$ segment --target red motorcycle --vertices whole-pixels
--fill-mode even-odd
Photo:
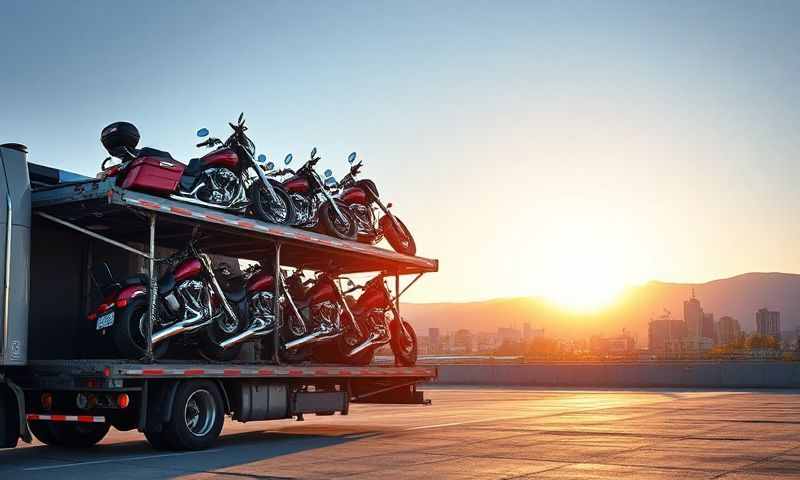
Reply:
[[[345,203],[341,200],[333,197],[323,180],[314,168],[320,159],[317,155],[317,149],[313,148],[310,159],[296,171],[288,167],[269,173],[272,177],[288,175],[289,173],[290,177],[282,181],[282,185],[289,194],[294,206],[295,216],[294,225],[303,228],[317,230],[342,239],[355,240],[357,235],[357,225]],[[293,155],[289,154],[284,161],[285,165],[291,163]]]
[[[169,348],[169,339],[180,334],[190,336],[188,343],[199,344],[201,357],[217,360],[230,360],[236,358],[243,341],[253,336],[269,334],[272,326],[271,303],[265,315],[251,315],[251,300],[265,294],[271,299],[270,280],[253,279],[245,286],[223,290],[213,269],[210,258],[191,243],[188,247],[165,260],[171,268],[159,279],[155,316],[152,328],[153,353],[156,358],[163,357]],[[118,353],[125,358],[142,358],[147,348],[149,282],[147,275],[137,275],[122,281],[114,280],[108,267],[104,265],[106,281],[102,289],[104,301],[88,315],[88,319],[94,322],[96,330],[104,335],[109,332]]]
[[[346,280],[353,286],[345,292],[349,306],[359,328],[353,329],[346,326],[335,344],[317,352],[317,360],[355,365],[366,365],[371,363],[378,348],[389,343],[395,358],[395,364],[402,366],[412,366],[416,363],[418,352],[418,341],[412,326],[407,322],[401,319],[382,275],[378,275],[362,286],[354,285],[351,280]],[[361,295],[356,300],[348,294],[362,289]]]
[[[136,149],[140,136],[135,126],[126,122],[116,122],[103,129],[100,140],[111,155],[101,165],[100,178],[116,177],[118,187],[168,196],[173,199],[198,205],[240,213],[252,212],[265,221],[280,224],[290,224],[294,223],[295,209],[287,193],[280,184],[270,181],[255,159],[255,145],[245,133],[247,127],[241,114],[236,124],[230,123],[233,133],[225,142],[215,138],[210,138],[196,146],[217,147],[214,151],[200,158],[192,159],[187,166],[176,160],[167,152],[149,148]],[[113,166],[107,166],[112,157],[119,158],[123,163]],[[208,136],[208,129],[200,129],[198,136]],[[254,178],[250,172],[255,172]]]
[[[364,243],[377,244],[384,237],[396,252],[411,255],[416,255],[416,247],[414,238],[403,222],[390,211],[391,203],[385,205],[381,202],[376,185],[372,180],[367,179],[355,180],[362,166],[362,162],[355,163],[357,153],[353,152],[348,157],[348,161],[351,165],[349,172],[337,183],[330,171],[326,171],[326,186],[339,189],[337,197],[344,203],[356,221],[358,233],[357,240]],[[383,211],[383,215],[378,219],[378,210]]]

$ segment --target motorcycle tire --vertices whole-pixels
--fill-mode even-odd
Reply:
[[[340,211],[345,217],[348,223],[347,225],[343,225],[338,219],[338,216],[330,201],[327,202],[321,206],[319,214],[322,226],[325,233],[334,237],[346,240],[356,240],[358,231],[356,222],[345,203],[338,199],[334,199]]]
[[[401,228],[399,232],[389,216],[383,216],[380,220],[380,224],[382,228],[385,238],[395,251],[399,253],[412,256],[416,254],[416,245],[413,237],[408,229],[399,217],[395,217]]]
[[[220,348],[219,343],[225,339],[237,335],[245,330],[248,326],[248,322],[237,318],[238,323],[234,331],[227,333],[222,330],[217,321],[212,321],[212,323],[203,329],[203,331],[200,335],[200,353],[202,357],[208,360],[226,362],[231,361],[239,357],[242,348],[244,343],[241,342],[226,349]]]
[[[396,365],[409,367],[415,365],[418,357],[418,342],[416,334],[410,324],[406,321],[402,321],[402,328],[399,320],[393,320],[390,324],[391,340],[390,344],[395,357],[395,361]],[[404,328],[411,338],[407,338],[403,331]]]
[[[281,207],[285,208],[285,213],[279,218],[274,214],[272,208],[275,201],[263,185],[259,181],[251,187],[250,193],[250,197],[256,216],[266,222],[283,225],[293,225],[296,219],[296,208],[291,198],[284,188],[280,183],[271,181],[270,183],[274,190]]]
[[[126,359],[139,359],[146,356],[146,342],[139,326],[143,315],[146,317],[148,310],[148,300],[145,296],[136,298],[128,302],[127,306],[116,311],[117,317],[111,329],[112,340],[119,355]],[[157,344],[153,345],[153,358],[163,358],[167,353],[169,346],[169,340],[163,340]]]

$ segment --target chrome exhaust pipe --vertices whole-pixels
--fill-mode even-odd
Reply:
[[[193,331],[211,324],[212,320],[209,318],[201,322],[197,322],[204,317],[200,314],[195,317],[179,322],[152,334],[152,343],[154,344],[173,336],[181,333]]]
[[[346,355],[349,357],[355,356],[364,350],[370,347],[377,345],[383,345],[389,342],[389,338],[382,338],[383,336],[377,332],[373,332],[368,339],[361,344],[356,347],[350,352]]]
[[[221,348],[226,349],[244,341],[252,337],[259,336],[263,336],[273,332],[275,328],[266,328],[274,323],[274,318],[269,323],[262,319],[255,320],[251,326],[245,331],[239,334],[224,340],[219,345]]]
[[[329,331],[317,331],[305,336],[285,343],[285,347],[287,350],[296,348],[310,344],[317,343],[334,339],[341,335],[341,332],[334,333]]]

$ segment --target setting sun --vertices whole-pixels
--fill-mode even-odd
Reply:
[[[614,302],[630,279],[630,271],[634,261],[631,249],[622,238],[617,237],[601,222],[597,223],[586,221],[561,224],[556,232],[549,239],[549,252],[546,263],[540,266],[543,270],[541,278],[533,287],[533,294],[550,301],[560,308],[571,311],[586,313],[606,307]]]

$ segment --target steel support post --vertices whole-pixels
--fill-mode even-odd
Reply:
[[[157,274],[155,266],[155,238],[156,214],[150,212],[149,216],[149,247],[148,270],[149,277],[148,298],[148,320],[146,324],[146,335],[145,335],[147,346],[146,358],[147,362],[153,362],[153,346],[152,335],[156,312],[157,286]]]
[[[274,269],[274,300],[273,313],[274,317],[273,340],[273,358],[276,365],[281,365],[280,352],[281,340],[280,335],[282,328],[282,318],[280,310],[280,298],[282,286],[281,267],[281,242],[275,242]]]
[[[395,308],[398,315],[398,321],[401,321],[400,314],[400,279],[399,272],[396,272],[395,275]]]

